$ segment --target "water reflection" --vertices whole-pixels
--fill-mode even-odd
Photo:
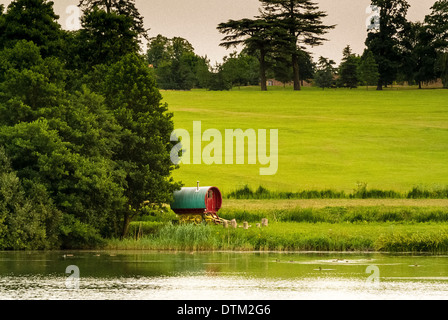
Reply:
[[[128,299],[165,300],[235,299],[264,300],[315,299],[448,299],[448,256],[368,254],[326,253],[232,253],[227,252],[205,253],[125,252],[75,252],[70,254],[59,252],[39,252],[23,253],[0,252],[0,299]],[[67,289],[65,285],[68,275],[64,273],[68,265],[76,265],[80,271],[79,290]],[[369,266],[375,266],[378,271],[378,282],[368,281],[375,274],[368,272]]]

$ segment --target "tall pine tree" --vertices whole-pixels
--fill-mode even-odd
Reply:
[[[401,46],[405,28],[407,24],[406,16],[409,6],[406,0],[372,0],[371,4],[380,8],[380,22],[379,30],[370,30],[365,43],[367,47],[373,54],[378,65],[380,76],[377,85],[377,90],[382,90],[384,85],[391,84],[396,78],[401,61]]]
[[[431,46],[436,51],[437,57],[435,67],[436,74],[441,78],[445,89],[448,88],[448,0],[437,0],[431,8],[431,13],[425,17],[425,21],[428,31],[431,35],[433,40]]]
[[[40,47],[41,54],[44,58],[50,56],[59,56],[62,49],[62,40],[63,32],[57,21],[60,18],[55,13],[53,9],[53,2],[45,0],[15,0],[10,3],[5,14],[0,15],[0,49],[7,48],[12,48],[18,42],[22,40],[32,41],[35,44]]]
[[[375,85],[378,83],[379,75],[378,69],[378,65],[375,60],[373,53],[370,51],[366,50],[361,58],[361,61],[359,67],[359,78],[361,82],[365,85],[367,90],[368,90],[369,85]]]
[[[301,90],[299,59],[300,61],[300,51],[306,49],[306,46],[314,46],[321,45],[326,39],[322,36],[335,27],[333,26],[324,25],[322,19],[328,15],[324,12],[320,11],[316,3],[310,0],[261,0],[263,8],[263,16],[268,20],[272,21],[278,28],[286,30],[280,35],[287,35],[283,40],[288,44],[281,48],[291,55],[291,59],[293,71],[294,90]]]
[[[357,87],[359,82],[359,78],[358,69],[360,61],[359,57],[352,53],[350,46],[347,46],[343,52],[343,58],[339,68],[339,78],[338,80],[339,86],[347,87],[351,89]]]
[[[266,59],[268,54],[274,50],[275,42],[281,30],[276,29],[272,22],[261,18],[257,19],[228,20],[228,22],[219,24],[218,31],[226,35],[222,40],[221,47],[229,48],[243,45],[248,53],[257,57],[260,64],[260,73],[261,91],[267,91],[267,79],[266,75],[267,69],[267,63]]]
[[[141,36],[147,38],[147,29],[145,29],[143,18],[139,12],[135,5],[135,0],[80,0],[79,6],[83,9],[84,12],[88,12],[94,10],[94,7],[104,11],[109,14],[113,12],[119,15],[129,16],[132,20],[132,31],[135,32]]]

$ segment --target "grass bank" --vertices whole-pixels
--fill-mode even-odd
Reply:
[[[140,221],[132,223],[130,238],[122,240],[109,240],[107,249],[184,250],[188,251],[205,250],[259,250],[310,251],[374,251],[397,252],[424,252],[437,253],[448,252],[448,200],[413,200],[405,199],[383,200],[382,206],[367,200],[353,199],[348,201],[349,206],[328,206],[333,200],[319,200],[319,205],[307,206],[302,203],[291,206],[296,201],[239,200],[227,201],[219,216],[227,219],[236,219],[240,224],[247,220],[252,226],[249,230],[239,229],[225,229],[221,226],[191,225],[174,225],[170,222]],[[263,218],[268,218],[270,222],[268,228],[257,228],[255,224]],[[422,205],[394,205],[397,201],[406,201]]]
[[[110,240],[106,249],[123,250],[127,249],[193,251],[210,250],[218,250],[303,251],[373,251],[396,252],[418,252],[441,253],[448,252],[448,224],[422,223],[403,224],[389,223],[342,223],[338,224],[326,223],[308,223],[278,222],[270,224],[267,228],[231,229],[225,229],[220,226],[192,225],[166,225],[153,235],[145,236],[139,239]]]

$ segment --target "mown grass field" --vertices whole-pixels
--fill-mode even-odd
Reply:
[[[325,90],[306,88],[301,92],[280,88],[262,93],[253,87],[227,92],[209,92],[198,90],[187,92],[162,91],[164,98],[174,115],[175,127],[192,132],[193,121],[202,121],[202,130],[217,129],[224,135],[224,129],[279,129],[279,166],[277,174],[272,176],[259,176],[260,165],[182,165],[174,176],[188,186],[195,186],[198,179],[202,185],[218,186],[224,194],[223,206],[218,215],[225,219],[236,219],[240,225],[246,220],[252,227],[248,229],[225,229],[221,226],[209,225],[172,225],[170,220],[176,218],[173,212],[161,218],[152,217],[131,224],[131,235],[128,239],[108,241],[108,249],[209,250],[369,251],[447,253],[448,249],[448,200],[445,196],[448,184],[448,90],[397,90],[393,88],[380,92],[363,88],[355,90]],[[393,190],[382,199],[347,196],[366,184],[368,189]],[[304,191],[331,191],[318,199],[298,198],[287,199],[279,197],[279,193]],[[419,190],[444,190],[436,200],[429,196],[410,200],[406,193],[417,186]],[[255,190],[262,185],[268,192],[259,199],[244,196],[244,186]],[[262,218],[269,218],[268,228],[255,227]],[[227,197],[235,190],[244,198]]]
[[[212,128],[217,129],[224,135],[224,129],[279,129],[279,166],[277,174],[272,176],[259,176],[260,165],[182,165],[174,176],[188,186],[194,186],[198,180],[204,185],[214,185],[220,188],[225,194],[247,185],[255,189],[261,185],[271,190],[287,191],[332,189],[350,192],[357,186],[357,182],[367,183],[368,187],[385,190],[408,191],[416,185],[431,188],[448,185],[448,90],[406,90],[393,88],[380,92],[363,88],[352,90],[347,89],[325,90],[305,88],[300,92],[295,92],[290,89],[276,88],[263,93],[254,88],[244,88],[226,92],[211,92],[195,90],[189,92],[175,91],[161,91],[165,100],[174,114],[175,127],[192,131],[193,121],[202,121],[202,131]]]

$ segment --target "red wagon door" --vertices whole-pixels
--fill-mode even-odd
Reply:
[[[207,211],[210,212],[216,213],[216,204],[214,196],[214,193],[212,189],[209,189],[207,195],[207,203],[206,208],[207,206]]]

